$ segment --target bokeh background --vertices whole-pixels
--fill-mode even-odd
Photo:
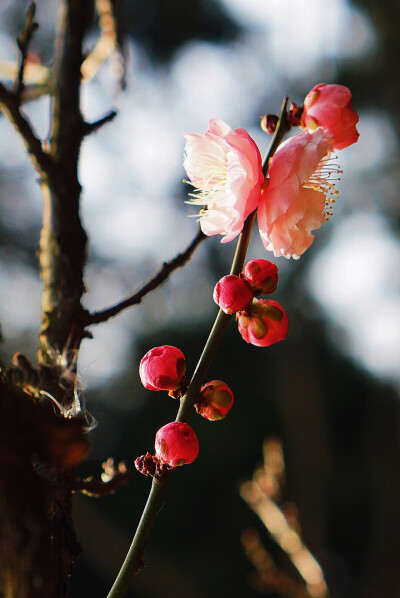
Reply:
[[[299,580],[288,560],[240,496],[239,488],[262,459],[263,439],[278,436],[283,442],[287,480],[283,498],[296,504],[304,541],[322,565],[332,598],[397,598],[400,594],[400,481],[399,420],[400,344],[400,206],[398,191],[400,5],[397,0],[188,0],[120,0],[117,13],[124,38],[126,90],[118,83],[120,60],[113,55],[83,87],[83,109],[86,120],[94,120],[113,107],[119,112],[117,119],[84,142],[79,175],[84,188],[82,214],[90,239],[85,305],[92,310],[109,306],[137,288],[165,261],[187,246],[197,230],[192,208],[184,203],[189,188],[183,184],[182,156],[185,132],[205,132],[209,118],[220,118],[234,127],[246,127],[264,154],[269,140],[259,127],[261,114],[278,111],[284,95],[301,104],[307,92],[320,81],[347,84],[353,92],[353,106],[360,114],[360,142],[338,154],[344,172],[333,218],[317,232],[314,244],[299,261],[275,260],[281,271],[276,299],[284,305],[292,322],[288,340],[266,350],[245,345],[232,323],[223,341],[209,376],[225,380],[235,392],[235,406],[226,421],[212,423],[192,417],[202,450],[196,463],[174,473],[144,557],[149,566],[136,578],[130,595],[140,598],[253,598],[262,595],[240,542],[242,530],[255,526],[282,572]],[[130,462],[152,448],[155,430],[175,417],[177,405],[161,393],[145,392],[138,380],[138,361],[150,347],[170,343],[183,349],[192,373],[217,310],[211,298],[214,283],[227,272],[235,248],[211,237],[199,248],[191,262],[138,306],[93,329],[94,340],[84,340],[79,363],[83,397],[99,425],[90,432],[92,449],[81,475],[100,474],[102,462],[109,457]],[[0,347],[1,360],[7,364],[18,349],[35,361],[40,315],[40,284],[35,253],[40,233],[41,199],[36,177],[19,138],[4,117],[0,116],[0,320],[5,340]],[[84,551],[78,563],[70,594],[75,598],[106,594],[120,566],[141,513],[151,481],[135,473],[129,485],[100,500],[77,496],[74,515]],[[8,62],[16,60],[15,38],[23,21],[28,2],[0,0],[0,73],[4,80]],[[57,0],[37,0],[37,20],[40,26],[31,47],[37,63],[51,65]],[[43,97],[24,106],[42,138],[49,135],[49,100]],[[275,259],[264,251],[256,230],[247,256]],[[87,49],[93,48],[99,33],[95,25],[87,38]],[[264,595],[284,595],[265,590]]]

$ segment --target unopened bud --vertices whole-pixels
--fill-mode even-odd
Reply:
[[[265,114],[261,119],[261,129],[268,134],[273,134],[275,131],[279,118],[276,114]]]
[[[185,357],[182,352],[177,348],[172,346],[164,345],[165,346],[156,347],[147,352],[140,362],[139,373],[142,383],[147,389],[157,391],[163,390],[172,391],[177,390],[185,373],[186,367]]]
[[[215,302],[225,313],[230,314],[246,309],[252,300],[254,295],[246,281],[239,277],[234,275],[227,275],[221,279],[216,285],[214,289],[213,296]]]
[[[214,380],[201,387],[197,402],[195,404],[196,411],[205,418],[211,421],[216,421],[224,418],[230,410],[233,404],[234,396],[230,388],[223,382],[219,380]]]
[[[287,314],[278,302],[272,300],[258,299],[254,299],[252,305],[248,311],[237,314],[238,328],[241,335],[245,341],[254,345],[266,347],[276,343],[284,339],[287,335],[289,323]]]
[[[191,463],[197,458],[199,451],[199,445],[197,437],[194,431],[187,423],[181,422],[171,422],[158,430],[155,439],[155,445],[156,455],[161,462],[166,464],[173,468],[182,465]]]
[[[255,294],[269,294],[276,290],[278,280],[278,269],[276,265],[269,261],[264,259],[253,259],[246,264],[242,274],[249,283]]]

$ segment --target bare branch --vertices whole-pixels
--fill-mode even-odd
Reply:
[[[49,155],[43,151],[41,140],[36,137],[32,126],[29,120],[21,113],[20,108],[18,95],[9,90],[0,82],[0,108],[21,135],[36,169],[43,178],[48,174],[52,167],[52,161]]]
[[[54,350],[62,351],[67,346],[77,350],[82,339],[82,321],[84,311],[80,300],[84,292],[83,271],[86,258],[86,247],[87,237],[82,225],[79,211],[81,187],[78,178],[78,165],[79,153],[84,134],[84,123],[80,109],[80,93],[83,38],[91,17],[90,3],[77,0],[63,0],[60,5],[58,29],[55,44],[54,70],[51,83],[54,91],[50,153],[55,164],[54,173],[47,189],[42,187],[44,201],[43,224],[41,233],[39,257],[44,288],[42,298],[42,327],[40,333],[39,363],[51,363]]]
[[[17,79],[15,83],[14,92],[19,99],[24,87],[24,70],[29,47],[33,35],[38,26],[38,25],[34,20],[36,9],[36,4],[32,1],[27,10],[25,25],[21,31],[17,39],[17,44],[21,54],[20,64]]]
[[[97,13],[99,18],[100,37],[92,50],[85,59],[82,64],[81,71],[83,80],[87,81],[93,78],[102,64],[119,48],[119,44],[117,30],[117,25],[114,12],[113,2],[109,0],[96,0],[95,4]]]
[[[132,471],[128,470],[126,465],[124,462],[120,462],[116,468],[114,465],[114,460],[111,458],[102,464],[104,472],[101,475],[101,480],[92,476],[84,479],[74,478],[71,485],[73,492],[78,492],[97,498],[107,494],[114,494],[120,486],[126,484],[131,479]]]
[[[153,275],[145,285],[138,291],[124,300],[104,310],[88,314],[86,322],[86,326],[107,321],[110,318],[115,316],[125,309],[141,302],[142,298],[150,292],[160,286],[169,276],[173,271],[185,265],[190,259],[200,243],[205,240],[206,237],[200,229],[190,245],[184,251],[168,262],[164,262],[159,271]]]
[[[105,124],[112,121],[117,115],[117,112],[114,110],[112,110],[103,117],[96,121],[92,123],[83,123],[83,132],[85,136],[95,132]]]

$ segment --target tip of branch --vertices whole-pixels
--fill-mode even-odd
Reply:
[[[92,133],[95,132],[105,124],[112,121],[117,115],[117,111],[113,110],[100,119],[92,123],[85,122],[83,125],[83,135],[87,136]]]

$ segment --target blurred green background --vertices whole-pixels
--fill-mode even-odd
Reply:
[[[281,281],[274,296],[288,311],[291,327],[287,340],[266,350],[245,345],[232,322],[208,377],[225,380],[235,393],[235,405],[225,421],[211,423],[194,416],[191,421],[200,441],[200,456],[193,465],[174,473],[144,557],[148,565],[135,580],[130,595],[140,598],[254,598],[261,595],[240,542],[242,530],[255,526],[279,567],[295,580],[300,577],[239,495],[239,486],[262,460],[262,443],[267,436],[282,438],[287,478],[283,499],[295,502],[305,543],[321,564],[332,598],[397,598],[400,594],[400,483],[399,420],[400,311],[398,166],[400,5],[398,1],[294,0],[121,0],[116,4],[126,62],[126,91],[122,91],[116,77],[121,63],[113,56],[83,88],[83,110],[87,120],[94,120],[113,107],[120,113],[116,120],[84,143],[80,176],[84,188],[82,213],[91,241],[87,272],[87,308],[100,309],[124,297],[146,280],[163,260],[170,259],[190,242],[197,228],[184,201],[189,188],[182,184],[183,132],[205,132],[209,117],[225,120],[233,127],[247,127],[264,154],[269,141],[258,126],[261,114],[278,111],[284,94],[300,104],[309,90],[320,81],[347,84],[353,92],[353,107],[360,113],[360,142],[338,154],[344,172],[334,216],[317,234],[315,242],[299,262],[276,259]],[[138,379],[138,361],[149,348],[162,344],[176,345],[186,354],[189,376],[201,352],[217,310],[211,298],[214,283],[228,271],[235,247],[210,237],[197,251],[192,262],[136,307],[92,331],[95,339],[85,341],[80,359],[81,393],[99,425],[90,432],[92,450],[80,474],[101,474],[101,463],[111,456],[129,462],[152,448],[156,429],[175,418],[177,405],[163,393],[144,391]],[[40,286],[35,251],[40,233],[41,199],[33,171],[19,139],[4,118],[0,116],[0,319],[5,340],[0,348],[2,361],[7,363],[18,349],[35,360],[40,314]],[[76,497],[75,519],[83,550],[72,582],[71,597],[105,596],[121,564],[145,502],[151,481],[137,473],[117,494],[99,499]],[[0,75],[6,62],[15,60],[15,37],[24,20],[27,2],[0,0]],[[37,20],[40,26],[30,50],[43,65],[51,64],[57,1],[38,0]],[[49,134],[49,100],[41,98],[25,108],[43,139]],[[274,259],[264,251],[256,231],[247,256]],[[87,39],[87,50],[94,46],[99,30],[94,26]]]

